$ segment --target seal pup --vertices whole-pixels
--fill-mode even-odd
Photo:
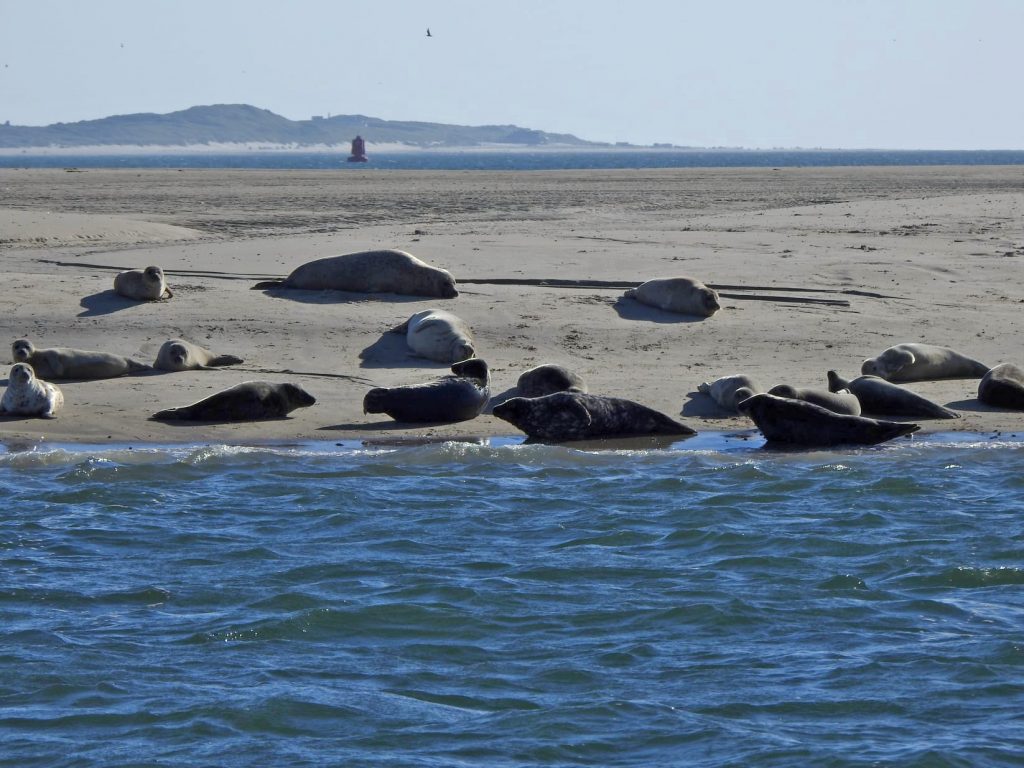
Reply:
[[[152,301],[164,298],[165,293],[167,298],[172,298],[173,294],[166,283],[163,270],[158,266],[148,266],[143,270],[135,269],[119,272],[114,279],[114,292],[128,298],[137,300]]]
[[[863,412],[886,416],[945,419],[961,418],[960,414],[933,402],[911,391],[876,376],[861,376],[849,381],[841,378],[835,370],[829,370],[828,374],[829,390],[834,393],[846,389],[857,397]]]
[[[454,376],[449,376],[424,384],[385,388],[373,388],[364,396],[363,405],[364,413],[385,413],[397,422],[427,422],[436,423],[464,421],[472,419],[479,415],[489,401],[490,396],[488,367],[484,359],[472,358],[450,366]]]
[[[455,280],[449,272],[426,263],[405,251],[388,249],[350,253],[311,261],[296,268],[286,278],[257,283],[253,289],[279,288],[313,290],[334,290],[365,293],[378,293],[382,292],[449,299],[458,296]]]
[[[834,392],[810,388],[797,388],[787,384],[780,384],[768,390],[768,394],[780,397],[808,402],[824,407],[836,413],[855,416],[861,415],[861,405],[859,399],[848,390],[841,390]]]
[[[153,367],[160,370],[171,371],[180,371],[211,368],[243,363],[243,359],[232,355],[215,355],[203,347],[181,339],[172,339],[163,343],[159,350]]]
[[[436,361],[449,364],[467,359],[475,355],[475,351],[473,335],[467,324],[458,316],[440,309],[427,309],[412,315],[406,322],[391,330],[391,332],[405,334],[407,344],[414,354]]]
[[[698,385],[698,391],[709,396],[722,408],[734,414],[738,411],[737,407],[739,402],[753,395],[764,391],[752,378],[744,374],[736,374],[719,378],[712,382],[704,382]]]
[[[675,313],[705,317],[710,317],[721,308],[717,292],[696,279],[687,277],[653,279],[645,282],[636,288],[626,290],[623,295],[628,298],[633,298],[644,304]]]
[[[37,349],[28,339],[19,339],[12,343],[12,357],[15,362],[22,362],[31,365],[36,375],[44,379],[65,379],[88,380],[113,378],[130,373],[152,370],[150,365],[122,356],[109,353],[67,348],[53,348]]]
[[[992,406],[1018,410],[1024,410],[1024,369],[1009,363],[1004,363],[996,366],[987,372],[980,381],[978,391],[978,399],[982,402]]]
[[[655,410],[626,399],[580,393],[560,392],[536,398],[514,397],[494,407],[493,415],[512,424],[527,434],[530,439],[556,442],[618,437],[632,437],[662,435],[693,436],[696,431]]]
[[[25,363],[17,363],[12,366],[9,375],[8,386],[0,400],[0,414],[5,415],[36,416],[47,418],[54,418],[57,411],[63,406],[64,400],[62,391],[55,385],[37,378],[31,366]]]
[[[918,424],[877,420],[860,416],[838,414],[814,403],[762,393],[747,399],[740,403],[738,410],[751,418],[769,443],[781,443],[811,447],[828,447],[845,444],[872,445],[912,433],[920,429]]]
[[[562,366],[553,364],[545,364],[533,368],[521,374],[517,381],[517,390],[518,396],[530,398],[543,396],[564,391],[586,393],[587,387],[583,379],[575,373]]]
[[[162,410],[149,417],[156,420],[216,421],[249,421],[282,418],[297,408],[308,407],[316,402],[315,398],[299,386],[291,383],[275,383],[264,381],[248,381],[209,396],[190,405]]]
[[[903,343],[888,348],[875,358],[869,358],[863,361],[861,371],[863,375],[874,375],[890,381],[900,381],[904,382],[983,377],[988,371],[990,367],[946,347],[917,343]]]

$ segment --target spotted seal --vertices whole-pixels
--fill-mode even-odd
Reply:
[[[316,402],[315,398],[298,385],[290,383],[275,383],[264,381],[248,381],[209,396],[190,405],[162,410],[150,416],[156,420],[172,420],[226,422],[249,421],[282,418],[297,408],[308,407]]]
[[[405,322],[390,332],[405,334],[408,347],[413,353],[434,361],[451,364],[475,356],[475,351],[473,334],[466,323],[459,317],[449,312],[432,308],[414,314]]]
[[[450,366],[454,376],[449,376],[424,384],[385,388],[374,388],[368,391],[363,400],[364,413],[384,413],[397,421],[441,423],[465,421],[480,415],[490,398],[488,365],[481,358],[471,358]]]
[[[654,278],[635,288],[628,289],[623,295],[628,298],[633,298],[644,304],[667,311],[681,314],[705,317],[710,317],[721,308],[717,292],[696,279],[688,277]]]
[[[57,347],[41,349],[37,348],[27,339],[19,339],[12,343],[12,357],[15,362],[29,363],[38,377],[48,380],[89,380],[113,378],[127,374],[151,370],[150,365],[123,356],[110,353]]]
[[[119,272],[114,279],[114,292],[128,298],[137,300],[150,301],[160,300],[165,297],[170,298],[174,296],[166,283],[163,270],[158,266],[148,266],[143,270],[135,269]]]
[[[884,421],[858,416],[839,414],[814,403],[762,393],[746,399],[739,404],[740,412],[750,417],[769,443],[779,443],[810,447],[828,447],[847,444],[870,445],[887,441],[917,431],[921,426],[911,423]]]
[[[1004,363],[996,366],[987,372],[980,381],[978,391],[978,399],[982,402],[992,406],[1017,410],[1024,410],[1024,369],[1009,363]]]
[[[449,299],[458,296],[455,280],[449,272],[425,263],[408,252],[388,249],[350,253],[318,259],[299,266],[285,278],[257,283],[253,289],[279,288],[313,290],[333,290],[366,293],[388,293]]]
[[[563,366],[551,364],[545,364],[533,368],[521,374],[517,381],[517,394],[522,397],[538,397],[562,391],[587,393],[587,386],[581,377]]]
[[[558,442],[615,437],[634,437],[654,435],[676,435],[682,437],[696,434],[695,430],[655,410],[626,399],[571,392],[560,392],[536,398],[514,397],[494,407],[493,415],[512,424],[535,440]]]
[[[0,414],[16,416],[36,416],[46,418],[54,418],[57,411],[63,406],[64,400],[62,391],[55,385],[37,378],[31,366],[25,363],[16,363],[11,368],[8,380],[8,386],[0,400]]]
[[[215,355],[207,349],[182,339],[172,339],[163,343],[159,350],[153,367],[160,370],[171,371],[180,371],[211,368],[244,363],[243,359],[233,355]]]
[[[983,377],[990,367],[948,348],[923,343],[903,343],[888,348],[875,358],[869,358],[863,361],[861,371],[863,375],[874,375],[887,380],[904,382]]]
[[[810,388],[799,388],[786,384],[780,384],[768,390],[768,394],[813,403],[836,413],[847,415],[860,416],[862,410],[860,402],[849,390],[842,390],[835,392]]]
[[[876,376],[861,376],[849,381],[840,377],[836,371],[830,370],[828,374],[829,390],[835,392],[846,389],[857,397],[863,412],[884,416],[944,419],[952,419],[961,418],[960,414],[933,402],[911,391]]]
[[[718,378],[712,382],[704,382],[698,385],[698,391],[709,396],[722,408],[735,414],[739,402],[753,395],[765,391],[751,377],[744,374],[736,374]]]

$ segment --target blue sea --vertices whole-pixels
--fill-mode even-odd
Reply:
[[[347,163],[347,152],[260,151],[225,153],[180,153],[104,155],[84,154],[35,155],[31,154],[0,154],[0,167],[47,167],[66,168],[127,167],[293,169],[399,170],[513,170],[517,171],[583,169],[755,167],[904,166],[953,165],[1024,165],[1024,151],[1013,150],[941,151],[919,150],[653,150],[631,149],[627,150],[544,151],[418,151],[371,153],[368,163]]]
[[[773,452],[751,434],[707,434],[659,448],[526,445],[516,438],[410,445],[335,442],[256,446],[41,446],[0,450],[0,766],[37,766],[1007,766],[1024,764],[1024,447],[1021,435],[925,435],[860,450]]]

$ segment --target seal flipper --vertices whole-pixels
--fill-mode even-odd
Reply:
[[[283,287],[286,282],[284,278],[280,278],[276,279],[270,280],[260,282],[251,287],[251,290],[265,290],[267,289]]]
[[[407,320],[400,325],[390,329],[386,332],[390,333],[403,334],[407,334],[408,330],[409,321]]]
[[[849,389],[850,381],[843,378],[834,370],[829,370],[827,373],[829,391],[836,393],[843,389]]]
[[[201,368],[217,367],[244,363],[243,359],[233,355],[219,355],[210,359],[206,366],[199,366]]]

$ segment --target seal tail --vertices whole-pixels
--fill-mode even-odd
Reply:
[[[876,429],[872,431],[872,436],[876,443],[884,442],[916,432],[920,429],[920,425],[915,423],[909,423],[886,421],[876,421]]]
[[[211,367],[234,365],[244,363],[243,359],[233,355],[220,355],[210,359],[207,365]]]
[[[173,408],[167,409],[155,413],[150,416],[150,420],[178,420],[180,417],[179,413],[181,409],[177,408]]]
[[[146,371],[150,371],[154,370],[153,366],[130,358],[127,359],[128,369],[128,373],[132,373]]]
[[[285,280],[281,278],[277,279],[262,281],[252,286],[251,290],[261,290],[270,289],[284,286]]]

